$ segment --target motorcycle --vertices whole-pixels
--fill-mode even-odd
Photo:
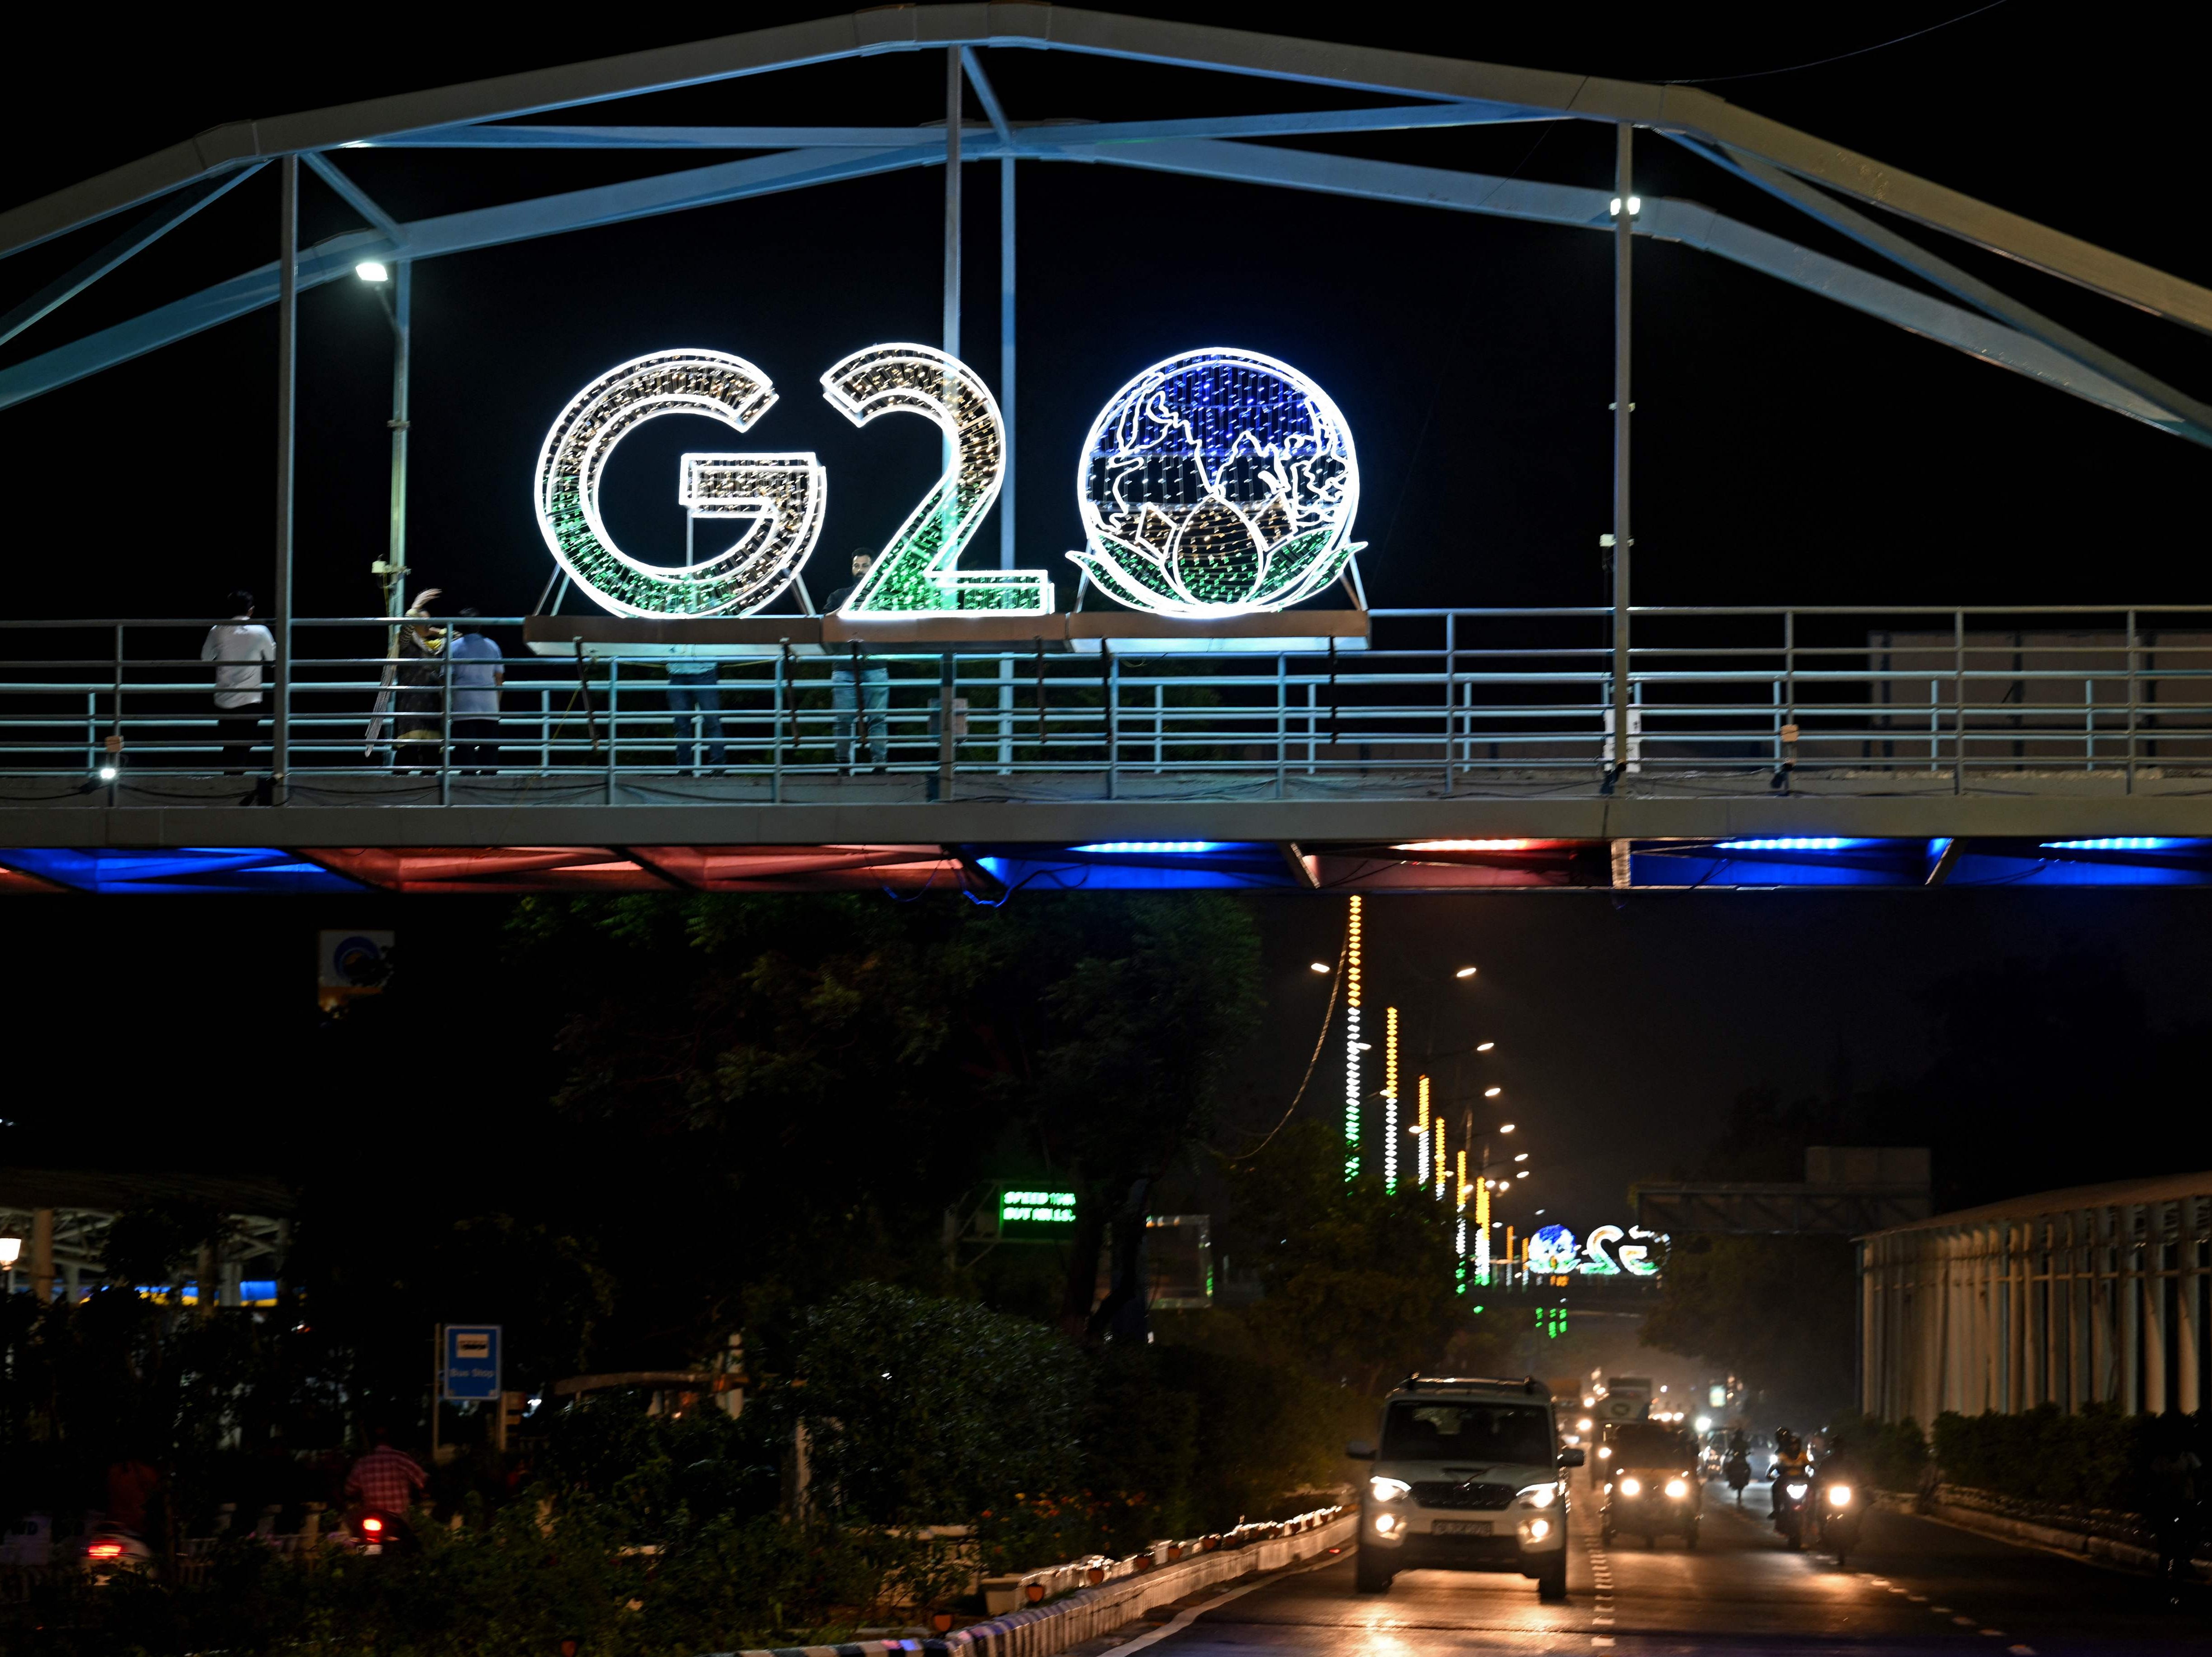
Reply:
[[[75,1563],[81,1566],[94,1586],[105,1586],[124,1573],[143,1573],[151,1567],[152,1551],[145,1539],[115,1524],[102,1525],[76,1543],[71,1551]]]
[[[351,1509],[343,1515],[339,1530],[331,1539],[334,1545],[354,1551],[367,1557],[418,1552],[420,1543],[406,1517],[381,1509],[362,1508]]]
[[[1790,1551],[1802,1551],[1805,1533],[1805,1506],[1811,1487],[1808,1472],[1786,1472],[1778,1468],[1774,1475],[1773,1522],[1776,1530],[1785,1537]]]
[[[1729,1454],[1724,1464],[1723,1472],[1726,1480],[1735,1495],[1737,1505],[1741,1508],[1743,1503],[1743,1493],[1750,1479],[1750,1466],[1747,1457],[1741,1453]]]
[[[1845,1566],[1849,1554],[1857,1546],[1863,1524],[1864,1505],[1863,1492],[1841,1478],[1822,1480],[1816,1485],[1814,1499],[1817,1508],[1818,1546],[1833,1552],[1839,1569]]]

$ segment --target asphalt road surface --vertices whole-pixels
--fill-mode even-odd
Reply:
[[[1708,1485],[1698,1551],[1664,1537],[1649,1549],[1639,1536],[1601,1545],[1593,1506],[1576,1481],[1568,1601],[1541,1605],[1533,1581],[1511,1575],[1405,1571],[1384,1596],[1354,1593],[1352,1553],[1236,1595],[1149,1640],[1152,1657],[1302,1657],[1319,1652],[1376,1657],[1441,1657],[1495,1652],[1641,1657],[1663,1653],[1766,1654],[1990,1654],[1991,1657],[2107,1657],[2134,1652],[2212,1652],[2212,1603],[2201,1599],[2178,1611],[2163,1605],[2151,1581],[1990,1539],[1913,1516],[1875,1511],[1846,1569],[1827,1557],[1791,1553],[1767,1520],[1765,1488],[1748,1490],[1741,1516],[1723,1484]]]

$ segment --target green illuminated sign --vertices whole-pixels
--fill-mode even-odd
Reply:
[[[1008,1189],[1000,1193],[1000,1227],[1002,1235],[1010,1228],[1036,1224],[1073,1225],[1076,1218],[1076,1196],[1074,1193],[1016,1190]]]

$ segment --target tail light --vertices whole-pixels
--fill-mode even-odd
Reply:
[[[87,1550],[88,1557],[97,1559],[112,1559],[120,1557],[125,1551],[122,1543],[112,1541],[101,1541],[90,1544]]]
[[[372,1535],[380,1534],[385,1528],[384,1521],[376,1516],[368,1516],[362,1519],[362,1525],[363,1531]]]

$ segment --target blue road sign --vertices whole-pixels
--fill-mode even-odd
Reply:
[[[498,1399],[501,1391],[501,1326],[443,1325],[443,1397],[450,1401],[489,1400]]]

